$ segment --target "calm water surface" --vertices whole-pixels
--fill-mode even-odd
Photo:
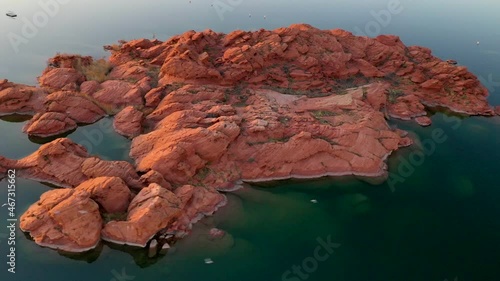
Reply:
[[[7,273],[5,227],[0,227],[0,280],[174,280],[242,280],[282,280],[282,275],[312,257],[321,240],[337,243],[334,252],[312,270],[301,269],[302,275],[288,274],[284,280],[393,281],[491,281],[500,280],[500,191],[498,176],[500,159],[500,118],[463,118],[434,113],[432,127],[422,128],[410,122],[394,121],[392,125],[409,131],[422,144],[428,144],[436,130],[441,130],[447,139],[430,150],[418,145],[398,151],[389,160],[390,172],[396,174],[416,154],[425,157],[404,176],[402,183],[374,185],[353,179],[323,179],[314,181],[282,182],[273,187],[249,187],[229,195],[229,205],[197,225],[192,235],[181,241],[164,257],[154,260],[145,259],[143,251],[106,244],[85,256],[69,256],[39,247],[18,230],[16,275]],[[20,16],[14,20],[0,15],[0,76],[19,83],[34,84],[47,59],[58,52],[78,53],[100,57],[107,56],[101,46],[120,40],[155,36],[162,40],[190,29],[201,30],[209,28],[222,32],[240,29],[276,28],[298,22],[305,22],[323,29],[341,28],[374,36],[376,32],[398,34],[407,45],[422,45],[431,48],[435,55],[444,59],[455,59],[475,73],[490,90],[490,103],[500,106],[500,3],[496,1],[409,1],[399,1],[400,12],[384,18],[379,11],[386,9],[390,1],[380,0],[344,1],[253,0],[212,2],[208,0],[178,1],[147,0],[142,2],[69,0],[30,38],[15,51],[9,39],[15,34],[23,36],[24,17],[29,21],[42,10],[38,2],[6,0],[0,3],[2,13],[13,10]],[[88,147],[91,153],[112,160],[130,160],[127,155],[130,142],[109,129],[109,118],[95,124],[78,128],[67,137]],[[20,132],[27,119],[18,117],[3,117],[0,121],[0,154],[12,158],[21,158],[35,151],[44,140],[30,139]],[[32,181],[19,179],[17,193],[17,211],[19,215],[51,187]],[[205,234],[212,225],[229,232],[223,240],[210,241]],[[240,2],[220,17],[211,4]],[[6,182],[1,182],[0,203],[6,200]],[[0,213],[0,222],[5,223],[6,210]],[[204,258],[211,258],[215,263],[205,265]],[[99,142],[96,134],[103,134]]]

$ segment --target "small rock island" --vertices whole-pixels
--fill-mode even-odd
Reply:
[[[389,127],[387,119],[413,120],[423,126],[432,124],[425,107],[440,106],[461,114],[492,116],[496,111],[487,102],[488,91],[466,67],[434,57],[429,49],[416,46],[405,46],[397,36],[381,35],[375,38],[359,37],[341,29],[321,30],[306,24],[297,24],[275,30],[239,31],[223,34],[208,30],[201,32],[189,31],[164,41],[141,39],[104,47],[112,53],[107,60],[78,55],[60,54],[49,60],[47,67],[38,79],[39,87],[17,84],[0,79],[0,115],[28,114],[33,116],[23,129],[28,136],[51,137],[70,132],[80,125],[93,123],[106,116],[114,116],[114,129],[131,140],[130,156],[134,162],[104,160],[92,155],[82,146],[62,137],[42,145],[36,152],[22,159],[10,159],[0,156],[0,178],[4,177],[8,169],[17,169],[19,176],[53,184],[61,188],[47,191],[20,218],[20,228],[30,234],[38,245],[70,252],[83,252],[94,248],[102,240],[145,248],[154,237],[162,235],[178,239],[188,234],[193,224],[214,212],[227,202],[224,193],[236,189],[244,182],[270,181],[283,179],[349,175],[368,177],[387,177],[386,159],[394,150],[413,144],[406,132]]]

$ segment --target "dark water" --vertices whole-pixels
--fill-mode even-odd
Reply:
[[[322,179],[314,181],[282,182],[273,187],[250,187],[228,195],[229,205],[197,225],[192,235],[176,244],[167,256],[154,260],[146,260],[142,251],[105,244],[87,256],[67,256],[39,247],[17,229],[16,274],[7,273],[6,206],[0,209],[0,280],[244,280],[434,281],[500,281],[500,187],[498,179],[500,158],[500,118],[473,117],[464,119],[436,113],[431,127],[422,128],[410,122],[394,121],[392,125],[410,131],[419,142],[414,146],[397,152],[389,158],[390,181],[375,186],[355,179]],[[17,82],[34,84],[48,57],[58,52],[82,53],[99,57],[106,55],[101,46],[118,40],[154,36],[163,39],[190,29],[201,30],[208,28],[223,32],[239,29],[276,28],[298,22],[306,22],[323,29],[338,27],[373,36],[379,32],[398,34],[406,44],[428,46],[442,59],[455,59],[479,76],[490,91],[490,103],[500,105],[500,3],[492,1],[399,1],[398,12],[387,15],[388,5],[394,1],[263,1],[157,1],[128,2],[113,0],[104,2],[75,0],[59,6],[59,11],[25,43],[19,44],[17,54],[10,41],[13,33],[22,36],[23,16],[29,20],[43,9],[36,2],[2,1],[0,7],[17,12],[20,16],[14,20],[0,16],[0,76]],[[95,124],[79,128],[68,136],[104,158],[129,160],[127,154],[130,143],[110,129],[108,118]],[[25,121],[21,118],[3,118],[0,122],[0,155],[18,159],[35,151],[43,140],[30,140],[20,132]],[[16,213],[19,215],[51,187],[36,182],[18,179]],[[205,233],[213,225],[229,232],[222,241],[210,241]],[[220,17],[211,4],[236,3]],[[0,182],[0,203],[7,200],[6,182]],[[205,258],[211,258],[215,263],[205,265]],[[330,242],[330,252],[321,247]]]

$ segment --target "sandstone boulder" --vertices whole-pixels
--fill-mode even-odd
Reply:
[[[150,239],[161,230],[165,228],[179,216],[181,211],[180,206],[180,200],[170,191],[156,184],[152,184],[147,187],[143,188],[132,201],[128,208],[128,215],[126,221],[112,221],[106,224],[102,232],[102,237],[104,240],[119,244],[124,244],[142,247],[145,247]]]
[[[77,186],[74,190],[83,190],[89,193],[91,198],[101,206],[106,213],[122,213],[126,211],[130,202],[131,196],[129,188],[121,178],[115,177],[97,177],[86,181]]]
[[[423,126],[427,126],[431,125],[432,121],[429,117],[425,116],[423,116],[415,118],[415,120],[419,125]]]
[[[85,81],[85,76],[76,70],[72,68],[54,68],[47,71],[39,78],[39,82],[41,86],[53,89],[62,90],[76,90],[81,83]]]
[[[128,106],[118,113],[115,117],[113,125],[116,131],[120,134],[129,138],[134,138],[142,133],[142,123],[144,115],[142,112],[136,109],[132,106]]]
[[[83,190],[63,189],[56,189],[47,192],[42,195],[39,201],[33,204],[20,218],[20,227],[24,232],[29,232],[37,244],[42,246],[61,250],[69,252],[82,252],[95,248],[100,241],[100,234],[102,227],[102,221],[98,204],[91,199],[89,193]]]
[[[2,80],[4,81],[0,87],[0,115],[17,113],[22,114],[32,114],[42,109],[47,93],[42,89],[38,89],[34,87],[22,85],[16,85],[7,81],[8,80]]]
[[[23,131],[29,135],[33,136],[44,137],[48,137],[53,136],[67,132],[73,130],[77,128],[77,123],[67,115],[63,113],[55,112],[47,112],[43,113],[38,113],[24,126]]]
[[[129,82],[118,80],[108,80],[100,84],[100,89],[93,93],[92,96],[96,101],[104,105],[111,107],[113,112],[118,108],[120,108],[129,105],[142,105],[142,94],[139,89]]]
[[[189,31],[165,41],[141,39],[107,47],[113,52],[108,63],[113,66],[106,82],[85,81],[79,71],[93,62],[92,58],[73,55],[54,56],[40,79],[41,89],[0,80],[0,114],[19,112],[36,114],[23,129],[30,135],[51,136],[74,129],[80,123],[92,123],[107,114],[116,115],[114,126],[118,132],[133,139],[130,152],[134,164],[122,161],[106,161],[90,156],[84,148],[66,139],[59,139],[41,146],[37,152],[20,160],[0,158],[0,175],[5,175],[6,168],[16,168],[21,176],[54,183],[59,186],[77,188],[61,195],[70,202],[80,202],[88,211],[100,205],[103,212],[120,212],[127,208],[127,220],[108,222],[101,234],[107,241],[144,247],[158,231],[179,237],[190,232],[193,223],[225,204],[225,197],[217,190],[229,190],[241,185],[242,181],[253,182],[282,179],[348,175],[375,177],[387,176],[386,158],[396,150],[414,142],[402,131],[390,127],[386,120],[393,118],[408,120],[427,126],[431,123],[425,108],[439,106],[465,114],[491,116],[500,111],[491,107],[487,100],[488,91],[467,68],[442,61],[427,48],[415,46],[406,47],[396,35],[381,35],[375,38],[359,37],[343,30],[320,30],[304,23],[274,30],[236,31],[229,34]],[[80,236],[62,237],[52,218],[38,221],[25,220],[37,241],[51,245],[68,245],[78,250],[94,245],[95,236],[83,241]],[[140,193],[128,204],[129,188]]]
[[[112,177],[120,177],[130,188],[140,188],[141,184],[133,166],[129,163],[124,161],[105,161],[95,157],[91,157],[84,147],[66,138],[60,138],[43,145],[34,153],[26,157],[19,160],[4,159],[10,164],[10,167],[18,170],[20,176],[24,177],[52,183],[62,187],[74,187],[79,185],[90,178],[95,178],[103,176]]]

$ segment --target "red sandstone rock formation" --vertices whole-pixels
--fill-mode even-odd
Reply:
[[[114,127],[117,132],[122,135],[130,138],[134,138],[142,133],[142,124],[144,113],[136,109],[132,106],[128,106],[121,111],[115,116],[114,123]]]
[[[145,247],[148,242],[153,236],[166,227],[180,215],[181,211],[180,200],[170,191],[154,183],[147,187],[143,188],[132,201],[128,208],[128,215],[126,221],[112,221],[107,223],[102,231],[102,239],[120,244],[124,244],[136,246]]]
[[[4,79],[0,81],[0,115],[15,114],[15,113],[22,114],[33,114],[43,108],[43,104],[47,95],[46,91],[42,89],[38,89],[34,87],[23,85],[15,84]]]
[[[473,115],[477,114],[490,115],[494,113],[485,100],[487,91],[465,67],[453,65],[432,56],[429,49],[415,46],[407,47],[396,36],[382,35],[375,38],[357,37],[344,30],[320,30],[304,24],[299,24],[271,31],[263,30],[254,32],[236,31],[226,35],[209,30],[201,32],[190,31],[163,42],[143,39],[126,42],[120,46],[107,47],[113,52],[110,61],[111,70],[94,68],[94,72],[103,71],[102,75],[109,80],[104,82],[90,81],[92,77],[84,68],[97,64],[92,58],[73,55],[58,55],[49,61],[49,66],[39,79],[42,88],[49,92],[66,90],[77,91],[108,113],[116,113],[127,105],[141,106],[145,105],[154,109],[166,94],[167,86],[175,82],[229,86],[239,85],[243,82],[252,87],[265,88],[276,87],[282,92],[295,93],[303,92],[313,96],[318,93],[331,94],[342,92],[339,88],[363,86],[378,80],[388,81],[390,85],[378,98],[391,117],[411,119],[425,114],[424,106],[445,106],[455,111]],[[74,128],[76,123],[94,122],[104,114],[92,108],[79,114],[85,120],[44,114],[52,112],[63,112],[47,108],[40,108],[40,94],[35,95],[36,99],[30,103],[32,89],[27,86],[11,85],[10,90],[0,92],[3,107],[1,113],[24,112],[42,112],[30,123],[35,123],[41,119],[28,133],[41,136],[55,135]],[[57,102],[63,95],[58,95],[51,100]],[[61,100],[60,104],[69,104],[69,101]],[[155,88],[156,80],[161,85]]]
[[[385,119],[395,118],[415,121],[425,127],[432,122],[426,115],[426,106],[442,106],[464,114],[492,116],[495,112],[486,101],[487,91],[465,67],[453,65],[434,57],[429,49],[415,46],[406,47],[397,36],[383,35],[374,38],[358,37],[344,30],[319,30],[303,23],[275,30],[237,31],[227,34],[189,31],[165,41],[141,39],[105,47],[113,53],[107,63],[75,55],[61,55],[53,58],[40,78],[41,89],[11,83],[5,80],[0,81],[0,114],[37,113],[25,127],[25,133],[38,136],[52,136],[74,129],[80,123],[91,123],[108,114],[116,114],[114,126],[118,133],[133,139],[130,154],[136,165],[120,161],[104,161],[88,155],[84,148],[66,139],[58,139],[41,147],[37,152],[18,161],[0,157],[0,173],[4,175],[7,168],[17,168],[20,175],[76,189],[48,193],[42,196],[42,204],[31,207],[23,217],[22,228],[32,234],[38,244],[77,251],[91,247],[100,239],[93,233],[86,241],[76,233],[99,222],[94,209],[100,205],[103,212],[120,212],[127,209],[127,220],[108,222],[102,231],[103,239],[123,244],[144,246],[159,231],[175,232],[178,237],[188,232],[194,222],[225,204],[226,198],[216,190],[230,190],[243,181],[253,182],[290,178],[307,178],[333,175],[383,176],[387,173],[386,158],[398,148],[413,143],[403,131],[390,128]],[[51,210],[66,201],[79,203],[84,209],[71,209],[55,218]],[[65,221],[73,216],[74,210],[85,211],[95,215],[80,224]],[[63,236],[56,219],[64,220],[63,228],[74,227],[69,237]],[[142,189],[129,205],[129,189]],[[32,215],[38,212],[52,215],[36,221]]]
[[[429,117],[425,116],[415,117],[415,123],[416,121],[419,125],[424,126],[429,126],[432,122],[432,121]]]
[[[86,181],[76,187],[75,190],[85,190],[90,194],[90,198],[97,202],[102,208],[105,213],[121,213],[126,211],[130,202],[131,197],[131,193],[125,182],[120,177],[97,177]]]
[[[20,227],[24,232],[29,232],[37,244],[48,247],[58,249],[69,252],[82,252],[94,248],[100,241],[100,233],[102,226],[102,221],[98,204],[91,199],[89,193],[83,190],[63,189],[56,189],[47,192],[42,195],[39,201],[33,204],[20,218]]]
[[[182,236],[190,230],[193,223],[195,223],[205,216],[207,215],[211,215],[220,207],[224,206],[227,200],[224,195],[218,193],[214,188],[206,187],[197,187],[190,185],[185,185],[175,190],[175,194],[180,200],[180,207],[182,210],[179,217],[169,228],[170,231],[176,232],[178,236]]]
[[[69,139],[63,138],[59,138],[49,143],[42,145],[37,151],[30,155],[19,160],[12,160],[4,158],[0,158],[1,161],[0,166],[8,167],[17,170],[19,176],[52,183],[62,187],[74,187],[79,185],[88,179],[106,176],[109,177],[120,177],[130,188],[141,188],[142,186],[139,181],[139,177],[130,163],[123,161],[106,161],[89,155],[83,146],[76,144]]]
[[[102,221],[99,206],[107,213],[125,212],[129,204],[130,192],[127,186],[119,177],[101,177],[85,181],[74,189],[65,188],[52,190],[43,194],[38,202],[32,205],[20,218],[20,226],[23,231],[29,232],[36,242],[41,245],[70,252],[81,252],[93,249],[99,242],[101,237]]]
[[[225,233],[223,230],[216,228],[212,228],[209,230],[209,234],[212,239],[219,239],[223,237],[224,237]]]

